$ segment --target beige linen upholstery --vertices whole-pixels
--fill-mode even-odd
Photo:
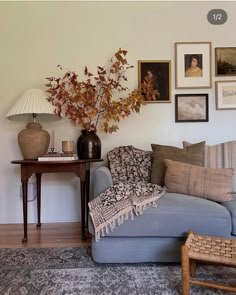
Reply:
[[[212,200],[218,202],[222,202],[232,200],[232,194],[231,196],[232,186],[232,180],[233,170],[230,168],[218,169],[202,167],[179,162],[166,159],[165,162],[166,168],[167,168],[165,176],[165,187],[168,192],[172,192],[185,194]]]

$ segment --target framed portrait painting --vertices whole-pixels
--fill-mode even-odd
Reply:
[[[236,108],[236,81],[217,81],[215,82],[216,86],[216,109],[219,110],[235,110]]]
[[[171,91],[171,64],[170,60],[138,60],[138,74],[139,88],[144,98],[146,103],[162,103],[171,102],[171,97],[170,99]]]
[[[209,120],[208,99],[208,94],[176,94],[175,97],[175,122],[208,122]]]
[[[211,81],[212,77],[211,72],[211,42],[193,42],[189,43],[185,42],[175,42],[175,85],[176,89],[199,88],[211,88]]]
[[[236,76],[236,47],[218,47],[220,48],[215,48],[215,72],[216,76]]]

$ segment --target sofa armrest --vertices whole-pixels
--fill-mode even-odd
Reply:
[[[100,167],[94,171],[94,197],[98,196],[99,194],[103,192],[113,184],[111,173],[108,167],[106,166],[102,166]]]
[[[224,202],[220,204],[222,205],[228,210],[231,216],[232,226],[232,235],[236,235],[236,194],[233,194],[233,200]]]

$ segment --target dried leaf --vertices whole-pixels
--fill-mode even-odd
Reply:
[[[49,96],[48,100],[56,107],[56,113],[59,115],[64,115],[70,119],[73,124],[78,125],[83,129],[92,130],[96,130],[99,122],[101,122],[101,129],[108,133],[116,132],[118,129],[118,124],[120,120],[130,115],[132,111],[138,113],[141,107],[145,102],[138,89],[133,91],[124,98],[116,98],[116,93],[119,93],[127,91],[127,87],[122,85],[120,81],[128,81],[124,72],[134,66],[129,65],[125,58],[127,51],[120,48],[113,56],[111,59],[111,65],[107,68],[99,66],[97,68],[97,76],[95,76],[89,72],[86,65],[84,69],[84,73],[89,79],[82,81],[78,81],[78,73],[67,70],[62,77],[50,77],[46,78],[48,82],[46,85]],[[62,66],[58,65],[58,67],[62,70]]]

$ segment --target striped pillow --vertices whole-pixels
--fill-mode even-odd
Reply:
[[[180,193],[194,196],[207,199],[218,202],[222,202],[232,200],[232,194],[231,196],[232,186],[232,181],[233,169],[229,168],[220,169],[208,168],[170,160],[166,159],[165,162],[166,167],[165,182],[166,191],[171,192]]]
[[[234,169],[233,180],[232,192],[236,194],[236,141],[228,141],[230,142],[226,142],[214,145],[207,145],[205,146],[204,159],[204,166],[208,168],[232,168]],[[185,147],[192,144],[187,142],[183,141],[183,146]]]

